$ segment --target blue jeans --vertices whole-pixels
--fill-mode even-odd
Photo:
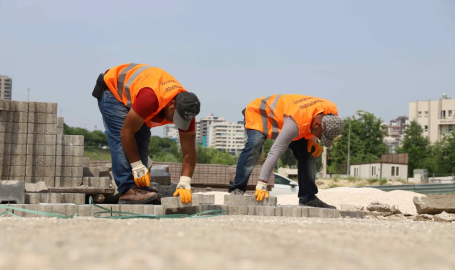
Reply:
[[[129,110],[125,105],[116,99],[110,90],[106,90],[98,101],[98,105],[102,116],[105,129],[106,129],[112,161],[112,168],[113,176],[118,188],[118,193],[123,193],[135,186],[132,170],[130,163],[127,159],[123,150],[120,132]],[[148,163],[148,156],[151,133],[150,128],[144,123],[140,130],[135,133],[135,137],[141,160],[146,167]]]
[[[313,157],[307,150],[307,140],[303,138],[297,141],[293,141],[289,146],[298,162],[298,175],[299,191],[298,195],[300,203],[305,203],[314,199],[318,191],[315,181],[316,166],[317,158]],[[229,187],[229,193],[236,189],[246,191],[249,178],[254,167],[257,163],[266,137],[261,131],[247,129],[247,134],[248,138],[245,147],[240,155],[237,166],[236,175],[234,180],[234,184]]]

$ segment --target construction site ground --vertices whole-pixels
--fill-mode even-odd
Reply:
[[[209,218],[193,219],[188,218],[178,219],[144,220],[139,219],[123,220],[112,220],[89,218],[79,218],[66,220],[38,218],[0,218],[0,269],[200,269],[382,269],[452,269],[455,264],[453,253],[455,246],[455,223],[443,223],[356,219],[334,219],[240,216],[221,216]]]

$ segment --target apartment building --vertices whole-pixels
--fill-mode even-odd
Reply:
[[[207,135],[208,130],[208,126],[215,123],[222,123],[227,121],[222,117],[218,116],[213,116],[213,113],[212,115],[203,117],[198,121],[196,123],[196,141],[198,144],[202,144],[204,146],[208,146],[207,143],[208,136]]]
[[[399,117],[393,120],[391,120],[389,125],[388,126],[388,136],[393,137],[391,138],[401,139],[402,134],[404,134],[404,130],[406,129],[406,126],[409,122],[409,117],[407,116],[399,116]]]
[[[12,98],[12,78],[2,75],[0,75],[0,99],[6,99],[11,100]]]
[[[168,124],[170,125],[165,125],[163,131],[163,136],[167,138],[170,138],[177,141],[179,140],[179,135],[178,128],[173,124]]]
[[[432,143],[440,141],[444,135],[452,131],[455,126],[455,100],[451,99],[446,95],[444,94],[442,98],[438,100],[416,101],[409,103],[409,121],[416,121],[423,127],[424,135],[428,137]]]
[[[221,122],[213,123],[207,127],[207,146],[226,151],[234,155],[239,154],[244,147],[247,139],[246,132],[244,125],[242,120],[238,122]]]

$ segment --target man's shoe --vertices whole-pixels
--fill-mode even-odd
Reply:
[[[321,208],[336,209],[336,207],[328,204],[324,202],[317,197],[313,200],[305,203],[301,203],[298,205],[303,206],[316,207]]]
[[[145,204],[154,200],[158,198],[160,196],[155,192],[147,190],[144,190],[138,187],[134,187],[123,193],[120,195],[118,204]]]
[[[231,193],[230,191],[230,195],[244,195],[245,192],[238,189],[233,190]]]

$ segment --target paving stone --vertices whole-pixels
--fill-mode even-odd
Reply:
[[[0,110],[0,122],[7,122],[22,123],[27,122],[28,114],[28,112],[20,112],[6,111]]]
[[[69,146],[84,146],[84,136],[82,135],[63,135],[62,141],[62,145]]]
[[[74,145],[76,146],[69,145],[65,145],[57,144],[56,147],[56,155],[63,156],[70,156],[83,157],[84,155],[84,146],[82,145]]]
[[[25,203],[28,204],[48,203],[62,203],[63,199],[63,195],[60,193],[25,193]]]
[[[83,167],[55,167],[55,176],[60,177],[67,177],[78,178],[83,176]]]
[[[78,212],[77,216],[82,217],[92,217],[93,215],[92,210],[90,205],[78,205],[77,208]]]
[[[85,204],[86,200],[86,196],[85,194],[75,193],[61,193],[62,195],[62,203],[71,203],[79,205],[81,205]]]
[[[27,145],[25,144],[1,144],[0,147],[1,153],[5,154],[14,155],[23,155],[27,154]]]
[[[391,212],[390,205],[386,204],[382,204],[378,202],[372,202],[365,208],[369,211],[384,212]]]
[[[44,155],[45,156],[55,156],[56,154],[56,145],[37,145],[31,144],[33,145],[27,145],[26,150],[27,155],[31,155],[40,156]]]
[[[52,114],[57,114],[57,103],[36,102],[28,102],[28,111],[30,112],[34,112]]]
[[[34,166],[30,165],[32,166],[26,166],[26,172],[25,176],[30,177],[34,176],[35,177],[55,177],[56,172],[55,170],[55,166],[43,167],[45,166]]]
[[[77,205],[74,204],[70,204],[58,203],[56,204],[52,204],[52,212],[54,212],[56,214],[64,215],[69,216],[73,216],[73,215],[77,214],[77,209],[78,211]]]
[[[275,214],[275,210],[276,206],[255,206],[255,214],[259,216],[274,216]]]
[[[0,122],[0,132],[3,133],[25,134],[29,133],[28,132],[28,123],[24,123],[8,122]]]
[[[57,131],[56,124],[46,124],[32,123],[28,123],[27,126],[28,127],[27,132],[29,134],[51,134],[56,135],[57,133]]]
[[[436,214],[444,212],[451,213],[455,213],[455,194],[450,194],[448,195],[429,195],[425,197],[414,197],[413,201],[419,214]]]
[[[155,205],[145,204],[147,205],[143,205],[144,209],[143,210],[143,214],[150,215],[154,215],[155,213]]]
[[[57,117],[57,127],[59,128],[63,128],[64,126],[64,118],[62,117]]]
[[[7,154],[1,155],[0,153],[0,166],[25,166],[27,161],[26,155],[13,155]]]
[[[240,195],[225,195],[224,198],[224,204],[231,205],[260,206],[276,206],[277,204],[277,198],[273,196],[272,197],[271,195],[269,199],[265,199],[262,201],[256,201],[256,197],[255,196],[247,195],[242,196]]]
[[[27,134],[27,144],[30,145],[56,145],[57,142],[56,135],[38,134]]]
[[[26,167],[24,166],[8,166],[3,168],[2,173],[3,179],[19,180],[24,180],[24,179],[26,175]],[[17,179],[20,178],[22,179]]]
[[[56,157],[54,156],[45,156],[29,155],[23,156],[23,158],[25,158],[27,167],[28,166],[32,166],[49,167],[54,167],[55,169],[56,163]]]
[[[55,182],[54,186],[57,187],[70,187],[81,186],[82,184],[82,177],[55,177]]]
[[[25,183],[25,191],[28,192],[41,192],[48,191],[48,188],[45,182],[44,181],[40,181],[36,183]]]
[[[23,205],[14,205],[14,207],[30,210],[49,213],[52,212],[52,206],[48,205],[41,205],[35,204],[31,205],[25,204],[21,204]],[[19,210],[13,210],[14,214],[20,217],[29,218],[40,218],[49,217],[44,215],[33,213],[27,212]]]
[[[3,102],[2,106],[4,106],[5,110],[12,111],[28,112],[28,103],[24,101],[18,101],[6,100],[2,100]]]
[[[27,144],[27,134],[21,134],[10,132],[4,133],[6,132],[0,132],[0,144]]]
[[[248,208],[248,215],[256,215],[256,207],[254,206],[247,206]]]
[[[161,198],[161,205],[166,209],[174,209],[188,207],[199,206],[199,197],[197,196],[192,198],[192,201],[186,204],[181,202],[180,197],[165,197]]]
[[[234,205],[228,205],[227,208],[227,214],[230,215],[248,215],[248,206]]]
[[[25,200],[25,182],[23,181],[11,180],[7,181],[0,181],[0,203],[3,202],[9,202],[19,204],[24,204]]]
[[[83,162],[82,166],[85,167],[89,167],[90,165],[90,159],[87,157],[82,157],[82,162]],[[78,164],[77,166],[79,166]]]
[[[171,183],[171,176],[169,172],[169,166],[155,166],[150,169],[151,179],[151,181],[158,183],[162,185],[170,185]]]
[[[204,193],[202,203],[207,204],[214,204],[215,202],[215,195],[205,195]]]
[[[107,167],[83,167],[83,177],[110,177],[109,172],[109,168]]]
[[[53,177],[44,177],[30,176],[32,177],[26,176],[24,179],[26,183],[34,183],[43,182],[49,187],[50,187],[54,186],[55,178]]]
[[[312,207],[308,209],[309,213],[309,217],[320,218],[321,218],[325,215],[324,214],[323,208],[318,208]]]
[[[364,211],[339,211],[340,216],[344,218],[348,217],[351,218],[360,218],[358,219],[364,218],[366,214],[365,213]]]
[[[164,215],[164,210],[163,206],[159,205],[155,205],[154,208],[154,215],[161,216],[159,215]]]
[[[172,183],[169,185],[161,185],[161,193],[162,197],[172,197],[175,192],[177,187],[177,183]]]
[[[32,123],[45,124],[57,124],[57,116],[56,114],[52,114],[35,112],[28,112],[28,117],[26,117],[26,122]]]
[[[83,181],[82,184],[89,187],[111,187],[111,185],[112,181],[111,181],[110,177],[83,177]]]

